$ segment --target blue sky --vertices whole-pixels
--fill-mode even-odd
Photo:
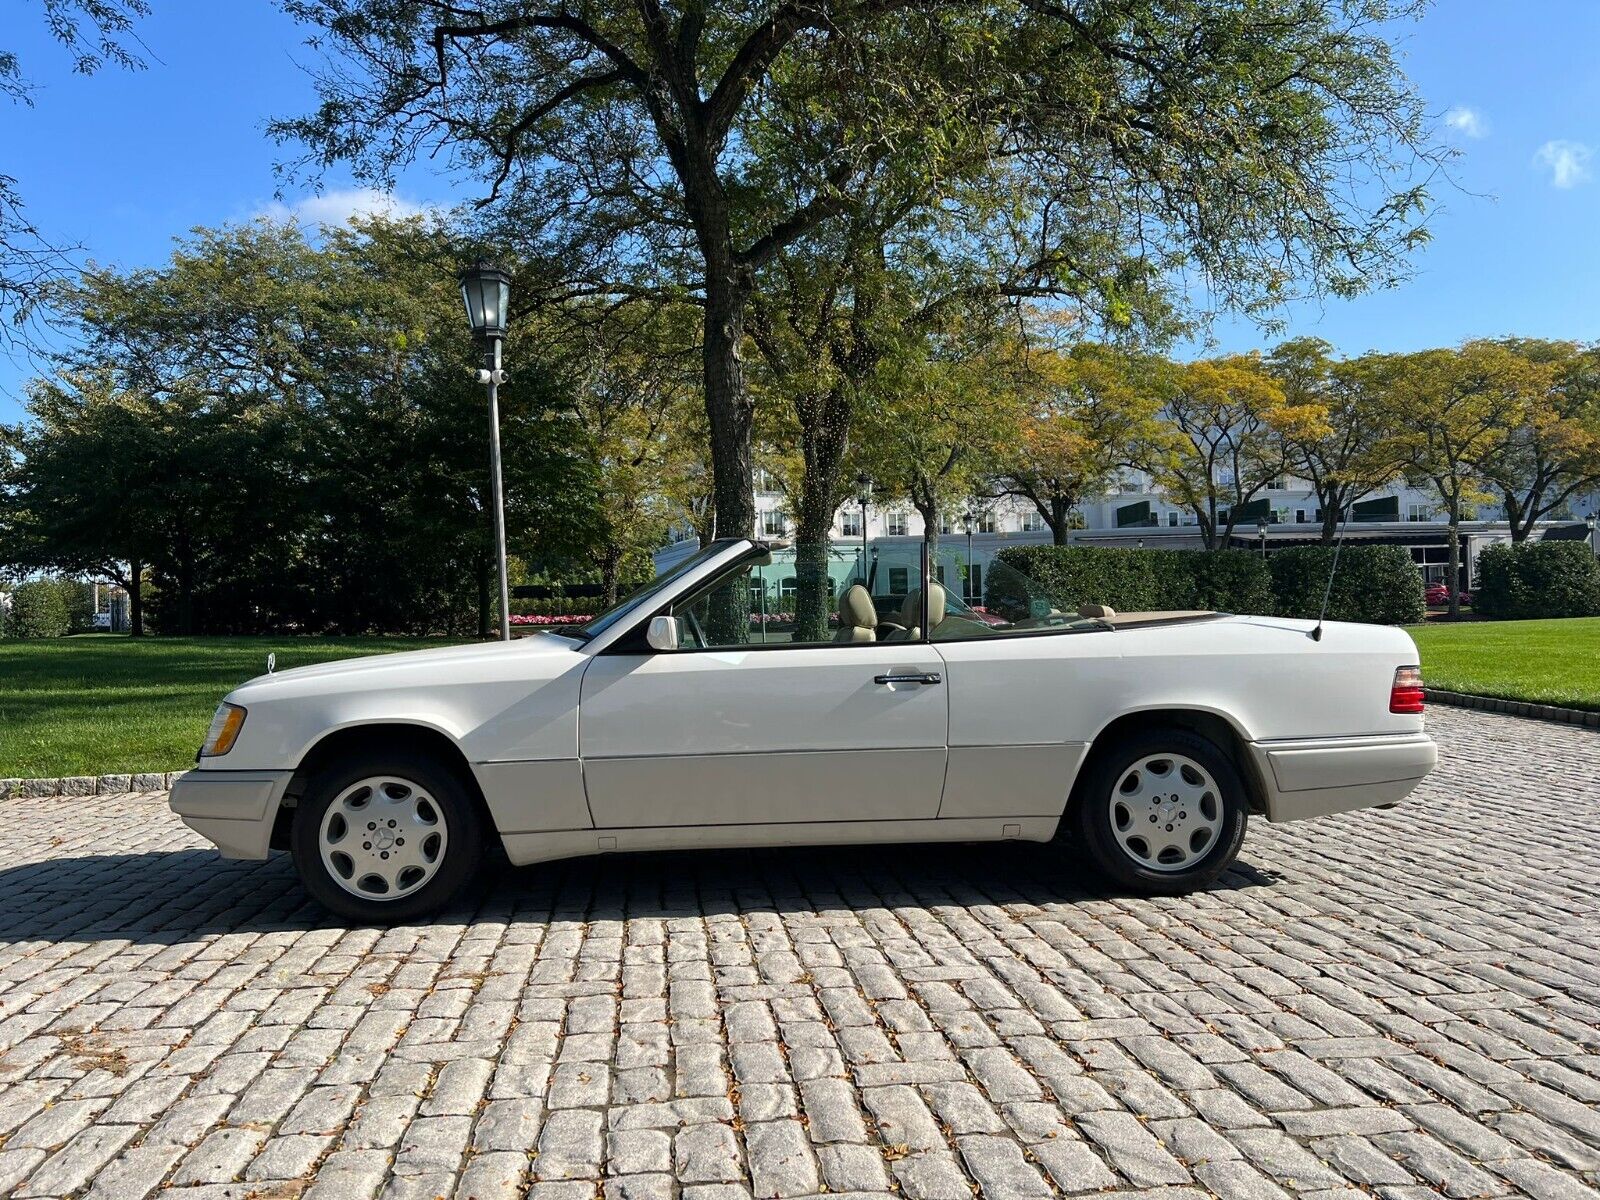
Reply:
[[[1539,0],[1514,12],[1488,0],[1444,0],[1422,21],[1404,30],[1405,65],[1461,154],[1453,169],[1461,191],[1443,190],[1432,245],[1416,257],[1417,278],[1398,290],[1288,311],[1289,333],[1322,335],[1344,353],[1448,345],[1473,336],[1509,334],[1600,340],[1600,76],[1592,57],[1600,38],[1600,4],[1590,0]],[[265,0],[154,0],[154,15],[140,26],[151,68],[134,74],[108,69],[88,79],[70,74],[65,55],[46,38],[42,21],[14,13],[3,36],[38,87],[34,109],[0,106],[0,170],[17,177],[34,221],[57,240],[79,242],[94,260],[130,267],[159,263],[170,253],[171,239],[192,227],[241,220],[266,209],[328,219],[372,201],[335,174],[319,200],[297,190],[277,200],[273,162],[280,152],[262,134],[267,117],[304,111],[311,101],[302,31]],[[449,201],[457,195],[449,182],[419,170],[402,180],[397,199],[403,206]],[[30,367],[0,358],[0,421],[17,419],[19,394]],[[1270,342],[1248,323],[1223,319],[1212,330],[1216,348],[1232,352]]]

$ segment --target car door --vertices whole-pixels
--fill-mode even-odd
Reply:
[[[633,639],[597,655],[586,670],[581,688],[579,747],[590,808],[597,828],[747,824],[753,825],[935,818],[938,812],[945,769],[948,711],[942,659],[921,641],[858,642],[794,642],[794,630],[744,597],[774,595],[762,565],[742,567],[673,609],[684,635],[678,651],[654,651]],[[750,627],[724,637],[707,631],[705,617],[730,595],[752,607]]]

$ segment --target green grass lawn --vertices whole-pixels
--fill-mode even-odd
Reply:
[[[1566,619],[1448,623],[1436,622],[1408,629],[1419,645],[1425,683],[1430,687],[1502,698],[1600,711],[1600,618]]]
[[[191,764],[219,699],[235,686],[265,672],[267,653],[276,652],[278,670],[330,660],[449,644],[444,639],[247,637],[233,638],[133,638],[113,635],[82,635],[47,641],[0,640],[0,776],[23,778],[187,769]]]

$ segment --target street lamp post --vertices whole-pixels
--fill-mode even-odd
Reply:
[[[1597,517],[1592,514],[1586,518],[1587,538],[1592,555],[1596,554],[1600,554],[1596,549],[1595,542],[1595,534],[1597,526]]]
[[[977,513],[970,505],[963,514],[967,545],[967,568],[965,586],[966,597],[970,603],[974,595],[973,588],[973,539],[974,527],[977,520]]]
[[[1257,531],[1262,559],[1265,559],[1267,554],[1267,546],[1268,526],[1267,521],[1263,520],[1258,523]]]
[[[857,493],[856,497],[860,505],[861,513],[861,534],[862,544],[861,569],[864,585],[870,586],[870,577],[868,571],[868,507],[871,496],[872,487],[870,478],[864,471],[856,476]]]
[[[511,277],[508,271],[489,261],[481,260],[461,274],[460,282],[462,294],[473,336],[485,347],[485,367],[476,372],[477,381],[486,386],[489,410],[491,483],[500,601],[500,634],[502,640],[510,641],[509,594],[498,400],[498,386],[506,379],[502,367],[502,346],[508,327],[509,292]]]

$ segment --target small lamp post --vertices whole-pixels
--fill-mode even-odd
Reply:
[[[868,570],[868,507],[872,494],[872,482],[869,476],[863,471],[856,476],[856,498],[860,505],[861,513],[861,532],[862,546],[861,569],[864,584],[870,588],[870,576]]]
[[[973,535],[978,516],[974,507],[969,505],[963,515],[967,545],[967,554],[965,590],[969,603],[974,596],[973,585]]]
[[[509,596],[498,402],[498,386],[506,379],[502,367],[502,344],[507,332],[511,274],[488,260],[480,260],[461,274],[460,286],[472,334],[485,348],[485,367],[476,372],[477,381],[486,386],[489,406],[491,481],[500,601],[500,631],[502,640],[510,641]]]
[[[1596,551],[1595,544],[1595,534],[1597,526],[1597,519],[1595,515],[1591,514],[1586,519],[1587,537],[1592,554],[1600,553]]]
[[[1267,549],[1268,524],[1265,520],[1261,520],[1257,526],[1257,532],[1262,558],[1266,559]]]

